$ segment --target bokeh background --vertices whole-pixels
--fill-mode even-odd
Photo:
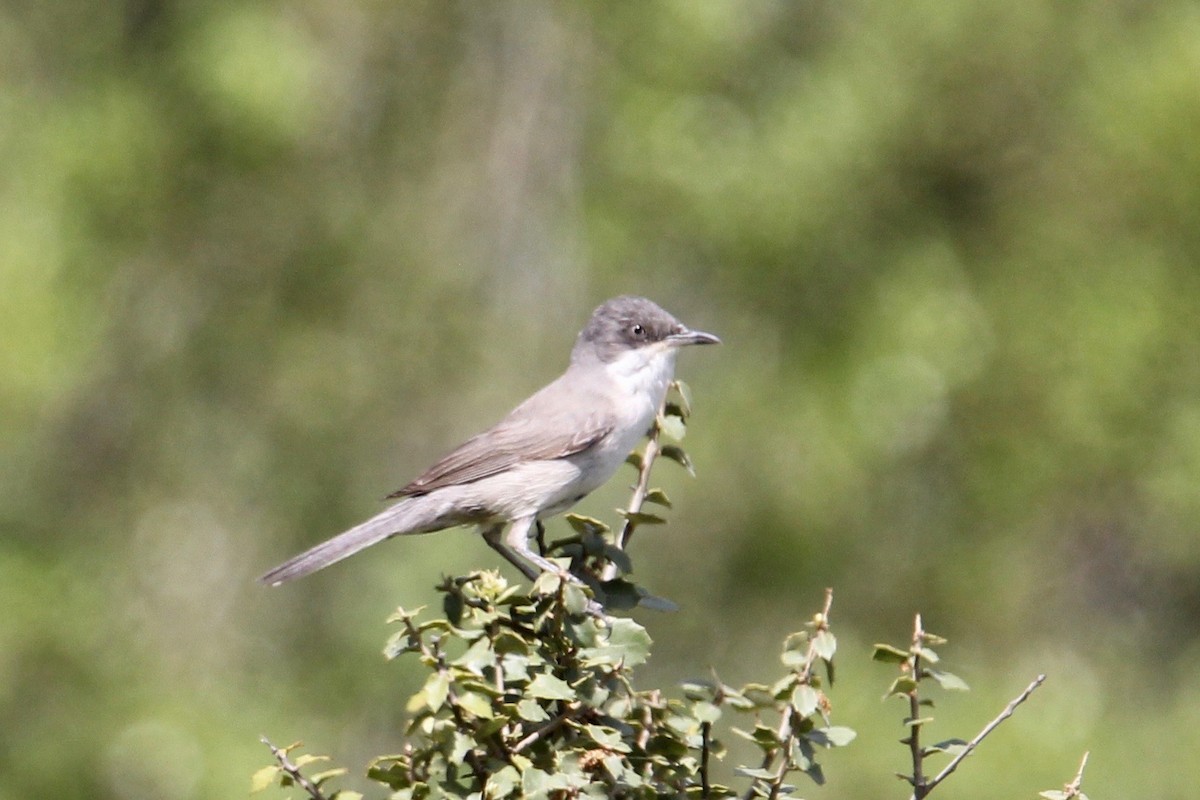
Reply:
[[[872,641],[907,642],[914,612],[951,641],[942,657],[975,690],[938,699],[932,738],[970,737],[1040,671],[1048,682],[940,791],[969,798],[1029,797],[1071,779],[1084,749],[1093,751],[1085,786],[1094,797],[1194,797],[1200,709],[1200,15],[1195,2],[733,2],[573,3],[59,1],[0,4],[0,798],[223,798],[244,796],[253,770],[270,761],[258,735],[332,754],[358,772],[369,755],[396,750],[417,671],[381,658],[390,610],[434,601],[438,576],[498,564],[478,538],[459,531],[391,543],[297,584],[270,591],[252,582],[268,566],[372,513],[384,495],[558,373],[589,310],[614,293],[643,293],[726,344],[683,354],[679,370],[696,395],[688,445],[699,477],[663,463],[655,479],[676,500],[670,526],[638,535],[637,580],[683,606],[678,614],[637,613],[658,643],[644,687],[718,671],[731,683],[776,675],[779,640],[809,617],[830,585],[841,646],[834,716],[860,739],[824,759],[830,785],[802,793],[825,798],[904,797],[903,704],[879,700],[893,674],[868,660]],[[578,509],[613,521],[628,481],[616,480]]]

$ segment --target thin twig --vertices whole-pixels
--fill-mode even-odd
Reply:
[[[578,710],[577,706],[568,706],[567,710],[531,733],[515,744],[511,749],[512,754],[519,753],[546,735],[560,727],[573,717]]]
[[[1046,679],[1045,674],[1039,674],[1019,695],[1009,702],[1002,712],[990,722],[951,760],[949,764],[928,783],[926,794],[938,785],[955,770],[964,759],[996,728],[1007,719],[1012,716],[1018,706],[1025,702],[1029,697]],[[1086,764],[1086,754],[1083,762]],[[1082,774],[1081,764],[1080,779]]]
[[[711,735],[711,723],[706,721],[701,724],[701,731],[702,741],[701,752],[700,773],[702,793],[701,797],[706,798],[710,797],[709,766]]]
[[[811,678],[817,657],[816,636],[823,630],[827,629],[833,596],[833,588],[826,588],[824,602],[819,624],[814,628],[800,673],[803,681],[807,683]],[[761,769],[765,770],[770,768],[779,752],[790,753],[792,740],[795,734],[792,722],[793,711],[789,706],[782,715],[776,734],[781,746],[764,754]],[[777,797],[787,772],[787,756],[781,762],[774,777],[770,781],[771,790],[769,797]],[[755,795],[754,788],[758,781],[766,779],[755,778],[743,796],[743,800],[751,800]]]
[[[318,787],[302,774],[299,767],[292,763],[284,750],[277,747],[264,736],[260,736],[260,741],[268,747],[279,766],[292,780],[295,784],[299,786],[314,800],[328,800]]]
[[[913,688],[908,694],[910,711],[909,726],[909,736],[903,742],[908,744],[910,751],[913,771],[909,779],[914,789],[913,798],[920,800],[926,796],[933,786],[927,785],[923,770],[924,757],[920,743],[920,733],[921,725],[918,721],[921,713],[919,687],[922,667],[920,654],[925,637],[921,616],[918,612],[915,616],[912,644],[911,669]]]
[[[1064,787],[1064,792],[1068,798],[1072,798],[1079,797],[1082,793],[1082,785],[1083,775],[1091,752],[1085,752],[1083,756],[1077,773],[1073,781]]]
[[[656,422],[650,433],[647,444],[642,454],[638,477],[627,511],[631,515],[641,512],[646,496],[648,494],[651,469],[660,451],[660,441],[661,432],[656,417]],[[637,524],[628,515],[614,543],[620,549],[626,551]],[[615,580],[618,570],[617,565],[611,561],[606,564],[602,574],[602,581]],[[659,412],[660,416],[665,406],[665,402]]]

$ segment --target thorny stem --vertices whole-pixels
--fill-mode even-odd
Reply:
[[[994,730],[1003,722],[1012,716],[1018,706],[1025,702],[1034,691],[1042,685],[1046,678],[1045,674],[1039,674],[1027,687],[1004,708],[998,716],[991,721],[954,757],[949,764],[931,780],[927,784],[923,794],[918,794],[915,790],[912,796],[913,800],[919,800],[930,792],[955,770],[964,759]],[[1081,781],[1083,768],[1086,764],[1087,756],[1086,753],[1076,781]]]
[[[784,757],[770,781],[770,791],[768,797],[774,798],[779,795],[788,770],[788,758],[796,732],[792,723],[793,710],[789,707],[783,712],[777,732],[777,739],[782,743],[779,747],[764,754],[761,769],[770,769],[778,753],[783,753]],[[814,628],[800,673],[802,680],[806,683],[810,680],[817,657],[816,639],[818,634],[827,629],[833,594],[832,588],[826,588],[824,605],[817,624]],[[763,779],[755,779],[743,796],[743,800],[751,800],[755,795],[755,785]]]
[[[657,419],[651,431],[639,465],[638,478],[627,510],[631,515],[641,511],[648,493],[651,469],[660,451],[660,442],[661,432]],[[636,523],[627,517],[617,538],[615,544],[620,550],[626,550],[636,527]],[[616,564],[610,561],[606,564],[601,577],[603,581],[616,579],[618,569]],[[665,408],[665,401],[659,412],[660,416]]]
[[[909,736],[901,742],[908,744],[911,755],[913,772],[909,778],[914,790],[912,797],[919,800],[925,797],[932,788],[926,784],[923,768],[923,756],[920,744],[920,733],[921,723],[917,722],[920,718],[919,682],[922,668],[920,652],[925,636],[920,613],[915,616],[912,644],[911,673],[914,684],[909,694]]]
[[[277,747],[264,736],[260,736],[260,741],[268,747],[280,767],[292,780],[295,784],[299,786],[314,800],[327,800],[326,796],[321,792],[319,788],[301,773],[300,768],[291,762],[284,750]]]
[[[568,706],[566,711],[531,733],[514,745],[510,751],[514,754],[519,753],[546,735],[560,727],[572,718],[579,709],[577,705],[572,704]]]
[[[1068,798],[1072,798],[1079,797],[1081,794],[1083,775],[1085,769],[1091,752],[1085,752],[1076,775],[1072,782],[1064,786],[1064,792]]]

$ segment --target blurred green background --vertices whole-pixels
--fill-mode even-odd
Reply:
[[[688,445],[699,478],[663,463],[655,477],[677,503],[669,527],[640,534],[634,552],[639,582],[683,606],[677,615],[637,613],[658,644],[643,687],[719,671],[730,683],[775,675],[779,641],[819,607],[824,586],[834,586],[840,665],[833,715],[860,739],[823,759],[831,784],[802,794],[829,798],[904,797],[903,703],[879,701],[893,674],[868,660],[872,641],[906,642],[915,610],[951,642],[942,657],[975,691],[940,700],[931,737],[971,736],[1040,671],[1049,681],[941,791],[964,798],[1027,798],[1070,779],[1085,748],[1093,752],[1085,785],[1094,797],[1194,797],[1200,705],[1200,9],[1195,2],[727,2],[581,3],[61,2],[0,5],[0,526],[0,798],[220,798],[244,796],[253,770],[270,759],[257,736],[305,743],[354,767],[400,744],[404,702],[418,674],[380,656],[391,609],[434,601],[438,576],[499,564],[478,538],[460,530],[392,543],[296,584],[269,591],[252,582],[265,568],[376,511],[379,499],[558,373],[589,310],[611,294],[642,293],[726,343],[679,359],[696,399]],[[613,521],[632,470],[577,508]]]

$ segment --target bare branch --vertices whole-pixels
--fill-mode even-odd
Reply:
[[[1068,798],[1072,798],[1079,797],[1082,793],[1082,785],[1083,775],[1091,752],[1085,752],[1083,756],[1077,773],[1073,781],[1064,787],[1064,792]]]
[[[260,736],[260,741],[268,747],[279,766],[292,780],[296,785],[300,787],[314,800],[328,800],[318,787],[302,774],[299,767],[290,761],[285,750],[277,747],[264,736]]]
[[[775,776],[769,782],[771,790],[768,796],[773,799],[778,796],[788,769],[788,758],[795,732],[792,722],[793,710],[789,707],[782,715],[776,734],[781,746],[764,754],[761,769],[770,769],[777,754],[781,752],[785,754],[777,769]],[[827,629],[833,596],[833,588],[826,588],[823,609],[815,623],[801,672],[804,681],[809,682],[817,658],[816,635]],[[754,779],[743,796],[743,800],[751,800],[755,795],[755,786],[761,779]]]
[[[1045,674],[1040,674],[1016,697],[1009,703],[1001,713],[984,727],[951,761],[941,772],[927,784],[926,794],[938,785],[947,777],[956,770],[960,763],[994,730],[1003,722],[1013,715],[1017,707],[1026,701],[1029,697],[1046,679]],[[1081,778],[1083,764],[1079,773]],[[1085,765],[1087,756],[1083,758]]]
[[[567,706],[567,710],[531,733],[511,747],[511,754],[519,753],[546,735],[559,728],[574,716],[580,708],[576,705]]]
[[[642,456],[637,479],[627,511],[632,515],[641,511],[648,493],[651,469],[660,451],[661,430],[656,420]],[[622,551],[627,549],[637,524],[627,516],[615,543]],[[611,561],[606,564],[602,574],[602,580],[606,581],[616,579],[618,567]],[[665,405],[665,398],[664,405],[659,411],[660,416]]]
[[[922,668],[920,652],[925,638],[921,614],[917,613],[915,617],[912,644],[911,666],[913,682],[913,689],[908,693],[910,714],[909,735],[903,742],[909,746],[912,764],[912,775],[906,777],[914,788],[913,799],[920,800],[927,795],[936,783],[927,784],[923,770],[923,755],[920,743],[920,724],[916,722],[920,717],[919,682]]]

